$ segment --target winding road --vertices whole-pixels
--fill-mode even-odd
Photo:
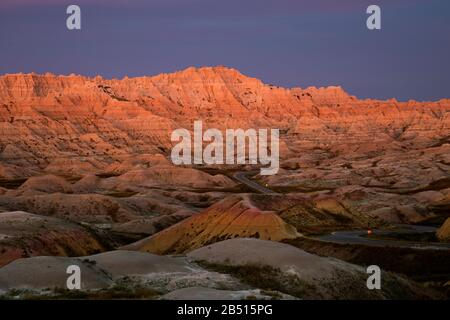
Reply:
[[[341,244],[354,244],[381,247],[395,247],[419,249],[438,250],[450,250],[450,243],[426,242],[419,242],[373,238],[367,237],[367,231],[337,231],[330,234],[314,237],[311,239]],[[436,228],[427,226],[405,225],[400,225],[394,230],[372,230],[372,235],[387,235],[394,232],[406,234],[409,233],[414,233],[435,232]]]
[[[354,230],[350,231],[338,231],[328,234],[309,238],[321,241],[342,244],[351,244],[372,246],[379,247],[395,247],[421,249],[442,250],[450,250],[450,243],[431,243],[394,240],[371,238],[367,236],[367,230]],[[246,171],[235,172],[233,176],[236,180],[247,186],[254,191],[264,194],[270,194],[272,195],[279,194],[263,186],[256,182],[249,179],[248,176],[257,174],[256,172]],[[387,235],[392,232],[399,233],[416,233],[435,232],[436,228],[428,226],[410,225],[398,225],[395,230],[372,230],[372,235]]]
[[[249,179],[247,176],[256,174],[256,172],[246,171],[242,171],[234,173],[233,177],[238,181],[244,184],[253,190],[263,194],[277,194],[277,193],[261,185],[260,184]]]

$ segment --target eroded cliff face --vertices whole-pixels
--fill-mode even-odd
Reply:
[[[87,171],[101,170],[112,163],[120,163],[131,155],[144,154],[167,154],[171,147],[170,136],[172,130],[181,127],[191,128],[194,120],[203,120],[205,127],[230,128],[279,128],[283,131],[282,139],[289,147],[280,153],[282,158],[289,158],[289,151],[298,152],[318,147],[344,152],[357,149],[416,148],[445,143],[450,135],[450,99],[433,102],[411,102],[402,103],[395,101],[360,100],[348,94],[340,87],[294,89],[288,89],[267,85],[256,79],[247,77],[235,70],[223,67],[206,67],[202,68],[190,68],[176,73],[145,77],[107,80],[100,77],[90,78],[75,75],[65,76],[26,74],[5,75],[0,77],[0,177],[5,178],[15,178],[33,175],[46,168],[70,161],[71,165]]]
[[[162,199],[158,192],[190,192],[191,188],[212,191],[222,187],[238,193],[240,189],[223,167],[216,176],[190,168],[174,167],[168,158],[172,144],[170,138],[172,130],[182,127],[191,129],[195,120],[202,120],[205,128],[281,128],[281,168],[278,175],[260,178],[260,182],[281,193],[329,193],[359,212],[372,213],[391,221],[419,221],[433,213],[440,214],[448,205],[444,200],[450,192],[450,99],[433,102],[360,100],[348,94],[340,87],[287,89],[273,86],[243,75],[236,70],[223,67],[187,68],[179,72],[148,77],[116,79],[90,78],[75,75],[65,76],[26,74],[0,76],[0,180],[7,181],[0,186],[0,193],[5,195],[0,203],[8,210],[33,210],[34,206],[27,202],[30,197],[55,197],[54,193],[71,194],[92,194],[130,196],[134,205],[117,204],[118,213],[104,215],[106,220],[125,222],[145,208],[138,196],[151,193],[160,210],[181,217],[196,211],[189,203],[199,203],[197,196],[183,194],[183,201]],[[28,178],[33,177],[16,190],[11,190],[10,180]],[[222,194],[205,197],[203,207],[223,198]],[[97,197],[95,204],[104,201]]]
[[[0,218],[25,219],[19,230],[7,219],[0,231],[0,245],[7,247],[0,255],[0,265],[21,257],[45,254],[59,255],[86,254],[133,243],[128,248],[159,253],[186,252],[217,241],[238,237],[254,237],[279,241],[298,237],[302,234],[314,234],[344,229],[374,227],[397,223],[443,222],[450,209],[450,99],[434,102],[358,100],[339,87],[286,89],[265,84],[226,67],[206,67],[150,77],[116,79],[90,78],[75,75],[65,76],[26,74],[0,76]],[[192,129],[195,120],[202,120],[204,129],[280,128],[280,171],[274,176],[249,176],[254,182],[273,190],[275,194],[247,194],[253,190],[236,177],[236,171],[253,171],[252,166],[174,166],[170,160],[172,130],[179,128]],[[36,229],[34,221],[52,221],[48,228]],[[70,244],[77,236],[81,239],[78,247]]]
[[[360,100],[348,94],[340,87],[287,89],[265,84],[226,67],[206,67],[150,77],[116,79],[90,78],[73,75],[67,76],[20,74],[0,76],[0,266],[11,263],[3,269],[8,275],[15,273],[6,289],[22,284],[21,271],[28,264],[60,267],[77,259],[34,258],[12,262],[17,259],[41,255],[63,256],[86,255],[119,247],[162,254],[183,253],[227,239],[232,252],[239,252],[246,243],[255,243],[265,254],[256,253],[255,257],[271,257],[262,241],[233,239],[250,237],[276,241],[303,241],[302,235],[326,233],[338,230],[377,228],[399,223],[444,222],[450,211],[450,99],[433,102]],[[172,130],[179,128],[192,129],[195,120],[202,120],[204,129],[280,128],[280,170],[273,176],[252,175],[253,166],[174,166],[170,160]],[[127,251],[114,251],[103,255],[112,265],[147,260],[153,266],[155,259],[168,258]],[[36,282],[49,281],[46,272]],[[213,253],[222,252],[225,247],[213,247]],[[242,180],[243,174],[251,180],[249,184]],[[252,188],[250,183],[259,183],[261,188]],[[211,250],[207,247],[194,253]],[[218,278],[205,273],[208,279]]]

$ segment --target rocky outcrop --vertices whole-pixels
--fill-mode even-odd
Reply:
[[[369,290],[366,284],[367,274],[364,268],[332,258],[321,257],[313,255],[292,246],[275,242],[255,239],[231,239],[198,249],[189,253],[188,257],[213,270],[227,270],[230,274],[235,274],[243,280],[253,284],[267,285],[280,291],[304,299],[387,299],[406,298],[413,299],[431,297],[419,286],[399,276],[386,272],[382,274],[383,284],[380,290]]]
[[[438,230],[436,234],[439,240],[444,241],[450,242],[450,218],[447,218],[447,219],[444,223]]]
[[[52,217],[44,217],[33,214],[17,211],[19,212],[4,212],[0,213],[0,267],[19,258],[44,255],[62,256],[85,255],[103,251],[106,249],[102,243],[98,241],[96,236],[82,227],[76,224]]]
[[[226,198],[202,212],[180,222],[150,237],[124,247],[124,249],[144,251],[159,254],[180,253],[192,250],[208,244],[228,239],[239,237],[251,237],[276,241],[298,237],[299,235],[294,227],[288,224],[284,221],[273,211],[263,211],[254,205],[248,195],[241,195]]]
[[[171,298],[208,295],[227,298],[240,297],[268,298],[267,292],[242,283],[230,275],[205,270],[184,260],[183,265],[196,270],[175,270],[173,274],[165,275],[158,270],[145,276],[137,271],[152,270],[151,264],[173,265],[178,258],[162,259],[140,251],[162,254],[185,253],[225,240],[227,245],[211,246],[216,253],[225,252],[223,260],[213,260],[209,264],[220,264],[227,259],[234,260],[233,249],[248,256],[246,263],[258,262],[279,247],[268,241],[246,242],[235,238],[254,238],[277,241],[293,239],[302,240],[298,235],[382,226],[392,223],[421,223],[425,221],[440,221],[448,214],[450,194],[450,99],[432,102],[360,100],[337,86],[322,88],[282,88],[266,84],[227,67],[202,67],[149,77],[110,79],[96,77],[17,74],[0,76],[0,265],[10,263],[0,270],[0,289],[35,287],[41,289],[54,270],[61,270],[69,263],[81,263],[88,277],[87,287],[97,290],[106,290],[132,273],[145,279],[137,283],[158,291],[145,292],[144,296]],[[274,176],[251,175],[252,165],[176,166],[170,162],[171,132],[177,128],[191,129],[195,120],[203,120],[203,129],[280,128],[280,171]],[[273,257],[289,263],[277,265],[274,261],[264,261],[264,270],[248,268],[236,273],[237,265],[218,266],[240,276],[257,272],[261,278],[272,276],[284,293],[275,292],[276,298],[340,297],[341,292],[352,299],[355,292],[367,298],[416,297],[417,288],[394,276],[388,278],[404,290],[399,294],[391,290],[366,294],[361,287],[363,272],[358,268],[329,259],[312,256],[282,247],[283,257],[274,253]],[[86,257],[90,262],[74,258],[19,258],[38,255],[83,256],[125,245],[130,250]],[[303,274],[323,277],[328,287],[323,288]],[[312,290],[306,294],[286,285],[291,281]],[[49,282],[62,287],[65,271]],[[21,278],[27,268],[36,271],[36,277]],[[254,186],[236,178],[242,171]],[[445,242],[447,226],[446,222],[438,235]],[[324,274],[315,274],[309,265],[317,266]],[[205,258],[209,247],[199,250]],[[297,278],[289,277],[291,266]],[[331,274],[337,274],[338,282],[334,283]],[[265,194],[247,194],[256,190]],[[329,288],[339,285],[339,292]],[[124,261],[138,263],[133,267]]]
[[[245,128],[276,127],[296,135],[299,146],[324,145],[337,149],[349,150],[352,145],[368,148],[404,145],[440,145],[447,142],[450,135],[450,100],[433,102],[360,100],[347,94],[341,87],[294,89],[286,89],[265,84],[258,80],[243,75],[236,70],[223,67],[207,67],[202,68],[191,68],[171,74],[163,74],[152,77],[129,78],[108,80],[100,77],[90,78],[75,75],[67,76],[28,74],[5,75],[0,77],[0,160],[5,167],[3,174],[8,178],[32,174],[33,170],[45,170],[54,173],[60,171],[65,163],[70,162],[70,167],[65,169],[74,175],[105,168],[115,162],[120,162],[131,155],[166,153],[170,147],[170,133],[174,128],[183,127],[191,128],[194,120],[202,119],[206,127],[229,128]],[[17,170],[17,166],[28,166],[27,170]]]
[[[254,239],[233,239],[195,250],[186,256],[160,256],[148,253],[119,250],[75,258],[42,256],[20,259],[0,268],[0,297],[9,299],[44,298],[50,299],[111,298],[135,299],[139,298],[184,299],[204,300],[213,299],[233,300],[238,299],[346,299],[405,299],[442,298],[438,294],[401,277],[384,271],[382,290],[368,290],[366,284],[367,275],[364,268],[335,259],[316,256],[286,244]],[[67,290],[68,266],[78,266],[81,271],[81,289],[74,291]]]
[[[220,288],[228,292],[235,290],[239,291],[245,298],[244,290],[249,289],[248,285],[243,285],[236,279],[228,275],[206,270],[191,262],[186,259],[153,255],[148,253],[125,251],[112,251],[100,254],[75,258],[61,257],[35,257],[24,259],[20,259],[0,268],[0,298],[20,298],[24,299],[32,297],[68,299],[92,298],[101,299],[129,299],[156,298],[170,292],[192,287],[202,287],[212,289]],[[78,266],[81,271],[81,289],[76,291],[68,291],[67,286],[67,270],[68,266]]]

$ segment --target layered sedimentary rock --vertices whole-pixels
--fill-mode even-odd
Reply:
[[[247,77],[235,70],[223,67],[207,67],[199,69],[191,68],[171,74],[163,74],[152,77],[129,78],[108,80],[100,77],[90,78],[75,75],[65,76],[26,74],[5,75],[0,77],[0,142],[1,176],[8,178],[31,175],[45,168],[54,172],[68,162],[72,173],[81,173],[103,168],[114,163],[120,163],[131,155],[147,153],[166,153],[170,147],[170,131],[178,127],[192,127],[193,120],[202,119],[207,127],[230,128],[249,128],[276,127],[293,135],[285,138],[293,148],[325,147],[331,150],[360,151],[378,151],[391,147],[398,150],[404,147],[440,145],[447,142],[450,135],[450,100],[443,100],[429,103],[367,100],[360,100],[348,94],[340,87],[294,89],[286,89],[265,84],[256,79]]]
[[[195,250],[186,257],[160,256],[148,253],[127,251],[122,250],[75,258],[59,257],[35,257],[17,260],[0,268],[0,297],[9,299],[42,297],[47,298],[112,298],[137,299],[148,298],[205,300],[210,299],[324,299],[408,299],[443,298],[431,290],[425,289],[413,282],[396,275],[383,271],[383,278],[386,282],[380,290],[368,290],[366,286],[366,273],[363,267],[330,258],[316,256],[286,244],[253,239],[232,239]],[[78,265],[81,271],[81,290],[75,292],[67,290],[67,268],[71,265]]]
[[[77,224],[71,223],[60,219],[49,217],[44,217],[30,213],[17,211],[18,212],[4,212],[0,213],[0,267],[19,258],[45,255],[64,256],[83,255],[90,254],[102,251],[106,249],[96,236]]]
[[[381,298],[430,297],[414,284],[396,276],[385,274],[396,290],[389,286],[378,292],[368,292],[365,287],[366,273],[364,269],[329,258],[320,258],[283,244],[270,242],[291,239],[304,242],[302,235],[385,226],[394,223],[444,222],[450,211],[450,99],[432,102],[361,100],[337,86],[325,88],[282,88],[266,84],[227,67],[203,67],[149,77],[110,79],[96,77],[17,74],[0,76],[0,266],[10,263],[0,270],[0,294],[16,288],[37,290],[39,295],[51,284],[59,288],[65,285],[67,264],[81,263],[86,289],[109,290],[117,282],[146,287],[145,296],[169,298],[196,296],[269,298],[260,289],[273,289],[272,284],[277,284],[276,298],[323,298]],[[192,129],[195,120],[202,120],[204,129],[280,128],[280,170],[273,176],[251,175],[260,168],[248,165],[174,166],[170,160],[172,130],[179,128]],[[87,255],[123,246],[127,249],[161,254],[193,252],[187,257],[160,257],[141,252],[115,251],[94,256]],[[437,235],[443,241],[448,241],[448,219]],[[67,256],[21,259],[37,255]],[[306,292],[296,290],[305,286],[310,289]],[[251,181],[239,179],[244,174]]]
[[[450,218],[448,218],[445,222],[439,229],[437,232],[437,237],[442,241],[450,241]]]
[[[316,256],[289,245],[269,241],[253,239],[231,239],[200,248],[189,253],[188,257],[218,270],[227,270],[241,274],[247,274],[248,278],[253,279],[260,277],[261,281],[267,281],[272,287],[283,286],[283,292],[305,299],[394,299],[397,295],[403,298],[426,298],[427,296],[423,289],[398,276],[383,271],[383,278],[386,284],[381,290],[367,290],[366,281],[366,268],[347,263],[336,259]]]
[[[251,237],[279,241],[285,239],[291,239],[300,236],[294,227],[288,224],[273,211],[264,211],[255,206],[248,195],[241,195],[226,198],[202,212],[180,222],[150,237],[124,247],[126,250],[136,250],[149,252],[158,254],[177,253],[185,252],[208,244],[227,239],[241,237]]]
[[[337,86],[325,88],[282,88],[266,84],[227,67],[205,67],[148,77],[116,79],[90,78],[76,75],[58,76],[51,74],[17,74],[0,76],[0,212],[21,210],[36,214],[67,219],[139,238],[149,236],[165,240],[150,246],[155,252],[181,252],[223,239],[253,236],[277,241],[298,233],[314,233],[346,228],[361,228],[382,223],[419,223],[432,219],[442,223],[450,207],[450,100],[429,102],[359,99]],[[249,166],[175,166],[170,162],[171,134],[175,128],[192,128],[194,120],[203,120],[204,129],[280,128],[280,171],[274,176],[253,176],[253,180],[279,194],[265,197],[268,202],[281,203],[279,207],[265,205],[261,199],[245,198],[242,193],[252,191],[234,179],[234,172],[256,169]],[[188,233],[191,222],[198,234]],[[176,227],[165,229],[178,222]]]

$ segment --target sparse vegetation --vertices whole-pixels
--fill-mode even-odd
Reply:
[[[264,290],[264,292],[272,292],[271,296],[278,297],[273,291],[277,291],[294,296],[299,298],[308,299],[320,298],[320,295],[316,287],[309,284],[303,281],[293,274],[282,273],[281,269],[274,268],[270,266],[252,265],[252,264],[236,266],[225,264],[216,264],[203,261],[198,262],[198,264],[207,269],[222,273],[233,275],[244,283],[257,288]]]
[[[118,284],[110,288],[98,290],[71,290],[59,288],[55,288],[51,290],[40,292],[25,289],[21,290],[12,290],[0,297],[0,299],[9,300],[13,299],[36,300],[92,300],[125,299],[154,299],[160,296],[162,293],[152,289],[140,286],[130,287]]]

